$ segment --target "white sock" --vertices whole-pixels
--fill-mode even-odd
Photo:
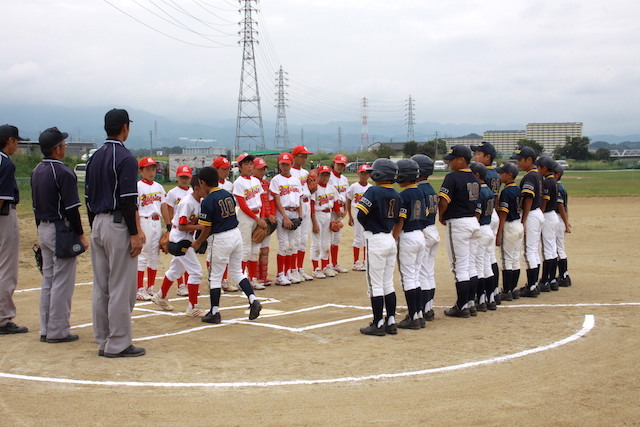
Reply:
[[[217,306],[215,306],[211,308],[211,313],[214,315],[218,313],[219,311],[219,307]]]
[[[256,294],[250,294],[248,297],[250,304],[251,304],[257,299],[255,295]]]
[[[396,323],[395,319],[395,315],[394,317],[393,315],[388,317],[388,322],[386,322],[390,325],[392,325]]]

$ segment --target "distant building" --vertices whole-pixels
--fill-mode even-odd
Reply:
[[[88,152],[92,149],[96,148],[96,144],[92,142],[67,142],[66,155],[69,156],[79,157]],[[22,141],[18,143],[18,148],[17,152],[22,154],[29,153],[41,153],[38,141]]]
[[[378,150],[381,146],[385,145],[384,146],[392,148],[396,153],[403,153],[404,151],[404,146],[407,142],[377,142],[368,146],[367,151],[372,152]]]
[[[194,146],[190,147],[182,147],[182,154],[187,155],[210,155],[214,156],[227,155],[229,149],[220,147],[203,147]]]
[[[470,137],[466,137],[450,138],[442,138],[445,142],[448,150],[449,149],[456,145],[465,145],[469,146],[473,145],[477,145],[483,142],[483,138],[479,136],[475,137]]]
[[[530,123],[526,125],[526,139],[534,140],[539,144],[543,145],[545,153],[551,154],[558,147],[565,146],[567,137],[582,137],[582,122],[566,122],[564,123]]]
[[[523,130],[490,130],[483,133],[483,141],[493,145],[498,153],[503,153],[503,155],[511,154],[517,147],[517,142],[522,139],[526,139],[526,132]]]

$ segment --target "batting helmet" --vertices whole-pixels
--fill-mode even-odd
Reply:
[[[397,180],[398,183],[404,183],[409,182],[416,181],[419,176],[420,170],[418,163],[413,160],[409,159],[402,159],[397,162],[398,173]]]
[[[410,158],[417,163],[420,169],[419,178],[424,178],[432,175],[434,168],[434,161],[429,157],[425,155],[421,154],[416,154]]]
[[[484,181],[484,180],[486,176],[486,170],[487,170],[485,165],[479,162],[471,162],[469,166],[469,167],[474,174],[478,174],[479,178]]]
[[[385,181],[395,181],[397,177],[398,172],[398,168],[395,162],[389,159],[385,158],[379,158],[374,161],[372,166],[371,177],[374,182]]]

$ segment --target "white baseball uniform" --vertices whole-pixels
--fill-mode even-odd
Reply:
[[[300,180],[296,177],[292,176],[286,177],[281,174],[277,174],[270,182],[270,193],[280,196],[280,202],[287,215],[290,219],[298,218],[298,210],[302,190]],[[279,245],[278,252],[279,255],[293,255],[297,250],[298,246],[296,230],[291,230],[283,228],[283,217],[278,209],[276,215],[278,224],[277,235]]]
[[[291,175],[299,178],[301,185],[301,194],[300,201],[302,209],[302,213],[301,217],[303,220],[300,226],[297,230],[298,247],[297,250],[302,252],[306,252],[307,248],[309,234],[311,229],[310,210],[310,198],[311,194],[307,184],[309,173],[308,171],[302,168],[299,169],[292,166],[291,171]]]
[[[167,192],[164,204],[174,209],[174,216],[176,207],[181,200],[192,194],[193,190],[190,186],[185,188],[177,186]]]
[[[319,183],[317,189],[311,196],[311,200],[314,205],[315,218],[319,228],[319,233],[312,233],[311,254],[311,259],[315,261],[329,259],[330,239],[330,228],[331,214],[334,204],[337,199],[337,191],[332,185],[328,184],[325,186]]]
[[[138,258],[138,271],[144,271],[147,267],[153,270],[157,270],[159,266],[159,242],[162,235],[161,214],[161,206],[164,201],[166,196],[164,188],[160,183],[143,179],[137,182],[138,196],[138,211],[140,218],[141,227],[146,237],[146,241]]]
[[[261,194],[264,192],[261,182],[255,177],[242,175],[233,183],[233,195],[239,197],[243,197],[247,206],[255,216],[259,217],[262,206]],[[243,251],[242,261],[257,261],[261,244],[252,242],[252,232],[257,226],[255,219],[250,216],[240,208],[237,208],[237,215],[239,223],[238,227],[242,235]]]
[[[364,244],[364,229],[360,223],[355,219],[357,216],[357,211],[356,206],[360,201],[365,191],[372,185],[368,182],[364,186],[358,182],[351,184],[345,194],[346,198],[351,201],[351,213],[354,220],[354,236],[353,247],[362,248]]]
[[[346,200],[346,193],[349,187],[349,183],[347,178],[342,174],[338,175],[333,170],[330,175],[329,183],[337,190],[338,194],[338,201],[341,207],[345,206]],[[331,245],[339,246],[341,240],[342,230],[341,228],[338,232],[331,232]],[[338,216],[336,213],[332,213],[332,220],[339,220]]]
[[[169,236],[170,241],[176,243],[185,240],[194,241],[194,232],[182,231],[179,230],[179,225],[197,225],[200,211],[200,201],[195,199],[192,195],[189,195],[177,204],[172,222],[172,227]],[[164,274],[169,280],[174,281],[181,277],[186,271],[189,275],[187,284],[199,284],[202,277],[202,267],[196,256],[194,248],[189,248],[186,254],[180,257],[173,256],[168,271]]]

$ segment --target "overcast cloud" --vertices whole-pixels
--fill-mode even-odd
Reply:
[[[275,121],[275,72],[281,64],[289,74],[288,123],[301,123],[359,120],[361,97],[369,98],[372,120],[388,121],[404,119],[404,99],[414,97],[417,122],[468,123],[519,123],[557,121],[584,121],[584,133],[640,134],[640,2],[631,0],[585,1],[544,0],[540,1],[469,0],[447,1],[318,0],[314,1],[272,0],[260,2],[257,54],[264,119]],[[236,117],[242,51],[238,44],[238,3],[228,0],[22,0],[2,2],[3,23],[0,27],[0,91],[2,104],[20,103],[92,106],[127,106],[161,114],[175,120],[207,123]],[[123,12],[172,37],[210,47],[197,47],[171,39],[132,19]]]

